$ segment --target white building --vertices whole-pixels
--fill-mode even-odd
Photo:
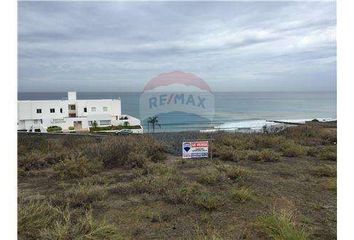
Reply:
[[[30,100],[18,101],[18,130],[37,131],[46,132],[48,127],[53,126],[60,126],[64,132],[74,129],[76,131],[88,131],[90,127],[94,125],[96,121],[97,126],[113,126],[123,125],[128,123],[131,126],[140,125],[140,120],[131,116],[121,114],[121,100],[117,99],[78,100],[76,97],[76,92],[68,92],[68,100]]]

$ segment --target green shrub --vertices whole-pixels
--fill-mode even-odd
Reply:
[[[129,165],[129,161],[128,156],[133,152],[139,152],[137,143],[127,136],[127,138],[107,137],[98,144],[93,145],[92,147],[86,150],[86,156],[99,159],[103,161],[104,167],[108,168],[125,166]]]
[[[134,125],[130,126],[128,121],[127,124],[115,126],[111,125],[112,126],[96,126],[90,127],[90,132],[104,131],[113,130],[131,129],[141,129],[141,126],[139,125]]]
[[[167,203],[178,204],[192,204],[194,199],[195,195],[201,192],[203,188],[200,184],[196,183],[192,183],[188,184],[185,184],[181,186],[174,188],[169,189],[165,192],[164,199]]]
[[[241,161],[248,160],[257,161],[258,159],[259,151],[255,150],[235,150],[229,149],[231,150],[226,152],[223,154],[222,155],[223,159],[220,160],[229,161]],[[230,155],[224,154],[226,153],[227,153]],[[226,160],[227,159],[229,160]]]
[[[300,145],[295,143],[295,142],[288,141],[281,145],[281,149],[283,156],[290,157],[294,157],[301,156],[306,154],[306,151],[304,147]]]
[[[91,211],[88,211],[83,214],[78,211],[73,211],[68,208],[62,209],[58,207],[55,207],[46,200],[34,200],[26,201],[23,199],[19,199],[18,216],[18,235],[19,239],[28,239],[32,240],[39,239],[89,239],[93,240],[110,239],[123,239],[122,237],[112,225],[108,224],[104,221],[100,221],[94,218]]]
[[[318,138],[320,137],[321,127],[304,125],[302,126],[300,126],[287,128],[281,133],[284,135],[288,138],[293,139],[299,139],[314,138]]]
[[[18,167],[17,170],[17,174],[20,179],[20,177],[24,177],[28,176],[28,171],[25,170],[25,169]]]
[[[231,147],[221,147],[217,149],[217,154],[221,160],[226,161],[238,161],[237,152]]]
[[[260,157],[261,161],[268,162],[272,162],[279,161],[280,159],[280,154],[272,150],[266,149],[267,150],[262,150],[260,153]]]
[[[136,189],[133,188],[131,184],[124,182],[119,182],[112,185],[110,185],[107,190],[111,193],[113,194],[124,195],[128,195],[128,194],[136,192]]]
[[[280,158],[280,154],[270,149],[265,149],[260,151],[252,150],[248,150],[238,151],[237,153],[238,159],[242,160],[259,161],[269,162],[272,161],[278,161]]]
[[[327,145],[325,144],[330,144],[332,145],[336,143],[337,141],[337,135],[336,131],[329,131],[323,130],[325,131],[321,131],[320,136],[322,140],[322,144]]]
[[[131,168],[135,168],[136,167],[140,168],[144,167],[148,163],[148,159],[146,158],[145,154],[134,152],[133,152],[129,154],[127,158],[127,163],[125,165]]]
[[[319,177],[335,177],[337,174],[336,167],[334,166],[324,164],[324,165],[319,166],[314,168],[310,170],[312,175]]]
[[[235,150],[239,151],[246,150],[255,149],[256,146],[254,144],[252,140],[252,138],[255,136],[250,137],[249,135],[245,135],[241,134],[242,135],[234,135],[232,138],[232,145],[231,145]]]
[[[18,167],[24,170],[25,171],[29,171],[33,170],[44,169],[49,167],[59,162],[67,157],[68,153],[63,150],[65,149],[53,149],[53,152],[46,152],[37,150],[33,150],[23,154],[19,154],[18,157]]]
[[[249,150],[244,153],[245,155],[245,157],[244,158],[249,160],[252,161],[259,161],[263,160],[261,158],[260,152],[258,151],[253,150]]]
[[[101,161],[95,160],[88,160],[86,157],[83,156],[76,158],[69,158],[53,166],[54,171],[56,176],[61,179],[65,180],[69,179],[86,177],[101,171],[103,166]]]
[[[136,179],[130,184],[132,191],[139,193],[164,194],[168,189],[170,189],[176,188],[185,182],[185,178],[182,177],[178,175],[173,175],[167,174],[169,175],[155,175],[157,176],[150,175]]]
[[[212,185],[216,184],[222,180],[222,177],[220,173],[217,169],[201,169],[200,172],[197,177],[197,181],[200,183],[208,185]]]
[[[46,152],[48,151],[48,147],[49,145],[47,139],[43,136],[31,135],[27,135],[23,136],[23,135],[18,137],[18,155],[21,156],[26,154],[31,151]]]
[[[165,191],[164,195],[164,199],[167,203],[178,204],[184,204],[193,205],[206,210],[211,211],[216,209],[223,204],[222,198],[212,192],[206,191],[203,186],[197,183],[189,183],[189,185],[185,182],[180,185],[173,188],[169,188]]]
[[[337,140],[336,131],[333,131],[333,129],[327,129],[320,126],[310,126],[307,124],[308,125],[295,127],[285,129],[285,130],[281,133],[287,137],[287,138],[292,139],[296,142],[302,145],[311,146],[316,146],[334,144],[338,141]]]
[[[292,214],[284,211],[280,213],[274,212],[270,215],[259,217],[256,222],[255,226],[264,233],[271,239],[279,239],[303,240],[308,239],[308,235],[304,229],[300,228],[294,223]]]
[[[221,134],[217,139],[218,140],[214,142],[217,143],[221,144],[216,146],[218,150],[218,147],[222,146],[233,147],[235,139],[236,139],[235,134],[233,137],[231,134],[223,133],[225,134]]]
[[[87,211],[84,216],[76,217],[72,217],[70,213],[64,217],[63,221],[55,223],[53,227],[44,229],[41,233],[41,239],[82,239],[99,240],[103,239],[110,240],[115,240],[124,239],[117,231],[115,227],[109,224],[104,221],[99,221],[95,219],[92,215],[91,211]]]
[[[68,128],[70,131],[75,130],[74,126],[69,126],[69,128]]]
[[[231,197],[234,201],[243,203],[244,202],[255,199],[254,198],[254,195],[252,191],[247,188],[243,187],[242,188],[236,189],[232,189],[230,192]]]
[[[116,179],[114,177],[105,175],[96,174],[94,175],[93,175],[80,179],[80,182],[84,184],[101,185],[108,185],[114,183]]]
[[[35,200],[25,201],[20,198],[18,206],[18,235],[20,239],[38,239],[40,232],[48,226],[52,226],[55,222],[59,220],[61,216],[60,214],[60,210],[54,207],[47,202],[42,200]]]
[[[169,166],[163,163],[154,163],[146,166],[144,170],[145,173],[143,174],[158,175],[167,175],[171,176],[177,174],[177,169],[174,167]]]
[[[336,147],[334,146],[327,146],[323,148],[322,148],[319,153],[319,158],[322,160],[336,161],[337,159]]]
[[[149,157],[151,161],[157,163],[155,162],[160,162],[166,160],[167,157],[165,152],[166,146],[163,145],[163,144],[155,142],[152,142],[152,143],[146,146],[146,152],[148,159]]]
[[[63,129],[59,126],[50,126],[47,128],[47,132],[61,132],[62,130]]]
[[[223,171],[225,173],[226,177],[234,181],[239,181],[243,180],[248,176],[250,175],[250,171],[244,168],[236,166],[222,166],[224,167],[219,167],[219,170]]]
[[[24,155],[20,155],[18,159],[18,167],[23,169],[27,171],[37,169],[41,169],[45,168],[49,166],[45,160],[45,154],[39,151],[35,150],[30,152],[29,153]]]
[[[144,166],[147,161],[159,162],[166,159],[166,155],[164,151],[165,147],[160,143],[149,137],[141,136],[128,136],[124,137],[108,137],[103,140],[99,143],[94,145],[90,148],[86,150],[86,155],[89,157],[93,157],[102,160],[106,168],[119,167],[140,167]],[[141,155],[146,155],[145,157]]]
[[[337,190],[337,181],[335,177],[327,179],[326,186],[326,187],[328,190],[336,192]]]
[[[307,155],[313,157],[319,156],[318,155],[320,151],[318,147],[309,147],[307,151]]]
[[[52,198],[53,202],[57,202],[60,204],[65,206],[65,205],[69,204],[69,206],[77,208],[83,207],[86,208],[90,207],[94,202],[97,202],[102,200],[105,199],[108,193],[107,187],[103,185],[96,185],[89,183],[80,183],[76,185],[75,185],[71,188],[65,191],[65,193],[60,195],[54,195]]]
[[[254,135],[253,138],[251,138],[254,145],[253,149],[260,149],[258,150],[269,148],[276,148],[283,143],[287,141],[283,136],[267,135],[261,134],[263,135]]]
[[[210,211],[214,210],[221,206],[223,202],[222,203],[222,198],[215,194],[216,193],[208,192],[204,192],[204,191],[194,195],[193,204],[202,209],[204,209]]]

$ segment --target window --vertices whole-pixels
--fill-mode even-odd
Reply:
[[[84,112],[87,112],[87,107],[84,107]]]
[[[96,107],[91,107],[91,111],[94,112],[96,112]]]
[[[60,113],[63,113],[63,109],[61,107],[60,109]]]
[[[103,107],[103,111],[106,112],[108,111],[108,107]]]
[[[111,120],[100,120],[100,125],[111,125]]]
[[[56,123],[65,123],[65,120],[63,119],[53,119],[51,122],[55,124]]]
[[[69,106],[70,110],[76,110],[76,109],[75,105],[71,105]]]
[[[51,108],[50,111],[50,113],[55,113],[55,109],[53,108]]]
[[[42,109],[38,109],[36,110],[37,114],[38,114],[42,113]]]

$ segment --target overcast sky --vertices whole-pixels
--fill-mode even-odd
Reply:
[[[68,90],[87,91],[141,91],[148,80],[159,74],[176,70],[193,73],[205,80],[213,91],[336,91],[336,11],[335,2],[230,2],[216,3],[186,2],[182,3],[170,2],[30,2],[19,2],[19,79],[18,83],[19,91],[64,91]]]

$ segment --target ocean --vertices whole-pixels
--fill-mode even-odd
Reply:
[[[214,107],[211,112],[199,112],[197,116],[192,114],[188,111],[184,112],[180,110],[169,114],[164,113],[159,116],[160,127],[156,127],[156,131],[186,131],[207,129],[227,123],[244,122],[251,122],[254,120],[275,120],[292,119],[290,120],[304,119],[327,118],[336,119],[336,92],[213,92]],[[145,117],[141,115],[141,92],[77,92],[77,99],[111,99],[120,98],[122,105],[122,114],[127,114],[142,119]],[[18,92],[18,100],[43,100],[66,99],[68,93],[64,92]],[[145,120],[143,123],[145,131],[147,128],[147,124]],[[208,113],[208,117],[202,115]]]

